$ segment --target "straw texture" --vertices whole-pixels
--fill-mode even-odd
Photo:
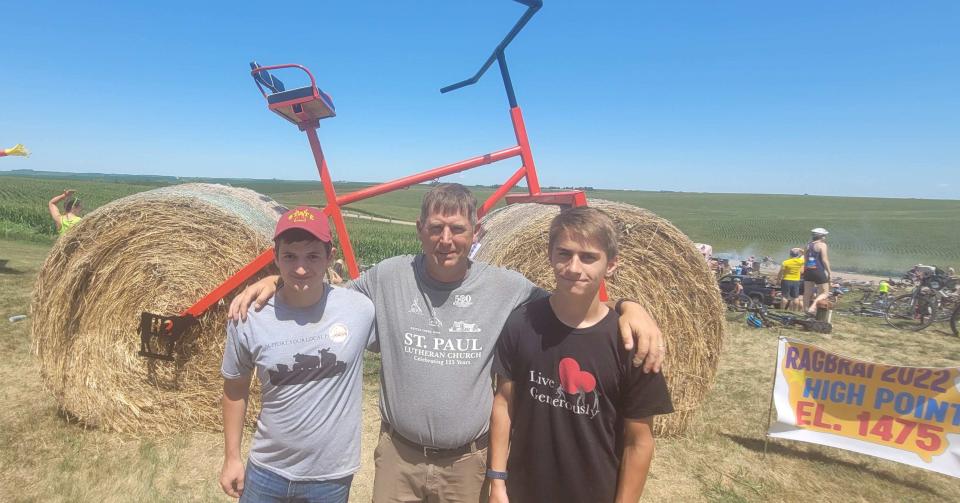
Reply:
[[[249,190],[209,184],[186,184],[148,191],[114,201],[90,213],[53,246],[39,275],[32,298],[32,340],[43,383],[56,398],[63,411],[86,425],[141,436],[160,435],[182,430],[220,430],[219,399],[222,393],[222,379],[219,373],[225,335],[226,305],[213,306],[180,342],[175,363],[139,357],[139,321],[142,310],[168,316],[180,313],[269,247],[276,220],[285,209],[271,199]],[[250,412],[260,408],[251,403]],[[252,402],[259,393],[251,392]]]

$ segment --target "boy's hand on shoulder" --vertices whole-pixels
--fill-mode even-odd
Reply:
[[[243,491],[245,473],[243,463],[238,459],[225,459],[219,480],[221,487],[226,494],[234,498],[239,498]]]
[[[638,368],[642,365],[645,373],[654,372],[660,372],[666,351],[663,335],[656,322],[639,303],[631,301],[624,301],[621,306],[619,322],[620,333],[625,350],[631,350],[635,342],[637,350],[634,357],[633,366]]]
[[[229,319],[235,322],[246,321],[248,310],[252,303],[256,311],[260,311],[269,299],[273,297],[276,292],[278,276],[273,275],[265,277],[253,284],[249,285],[231,301],[228,315]]]

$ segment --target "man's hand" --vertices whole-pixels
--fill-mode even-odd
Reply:
[[[663,336],[656,322],[640,304],[631,301],[621,302],[621,310],[619,322],[620,333],[625,349],[631,350],[636,340],[637,348],[633,363],[635,367],[643,366],[644,373],[655,372],[660,372],[666,352],[666,348]]]
[[[276,293],[278,276],[272,275],[264,278],[251,285],[247,286],[243,291],[232,300],[229,310],[229,319],[235,322],[242,320],[246,321],[248,310],[252,302],[256,311],[260,311],[269,299]]]
[[[239,459],[225,459],[219,481],[221,487],[226,494],[234,498],[239,498],[243,492],[244,482],[244,467],[242,463]]]
[[[508,495],[506,490],[505,481],[501,480],[490,480],[490,488],[489,503],[509,503]]]

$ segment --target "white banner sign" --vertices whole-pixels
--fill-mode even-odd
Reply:
[[[836,354],[802,341],[780,338],[773,396],[777,416],[769,431],[769,436],[825,445],[871,455],[960,478],[960,367],[937,368],[899,367],[862,361]]]

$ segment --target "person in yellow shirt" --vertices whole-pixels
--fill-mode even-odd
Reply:
[[[883,301],[886,301],[889,295],[889,282],[884,279],[879,282],[877,293],[878,291],[878,298]]]
[[[79,198],[73,196],[75,191],[71,189],[66,189],[63,193],[52,198],[48,203],[48,210],[56,225],[57,231],[59,235],[63,235],[72,227],[80,222],[81,218],[79,215],[82,209]],[[64,206],[65,214],[61,215],[57,204],[64,199],[67,199]]]
[[[778,277],[781,287],[782,295],[781,308],[799,311],[802,309],[800,298],[800,293],[801,277],[804,266],[803,250],[800,248],[792,248],[790,251],[790,257],[782,262]]]

